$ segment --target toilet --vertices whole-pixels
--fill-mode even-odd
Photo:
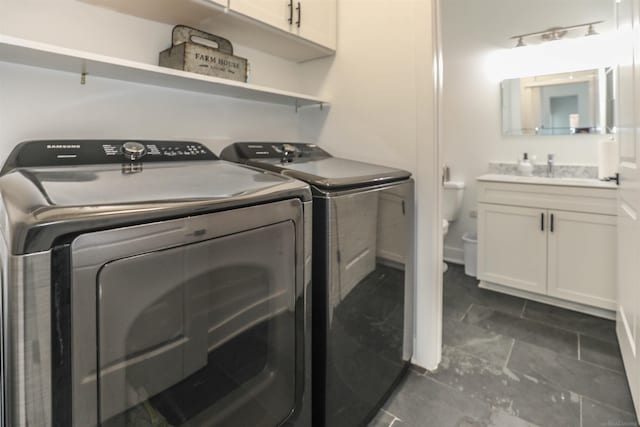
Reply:
[[[463,182],[447,181],[443,183],[443,198],[442,196],[443,204],[443,219],[442,223],[443,231],[443,239],[447,235],[450,223],[456,220],[462,206],[463,201],[464,187],[465,187]],[[448,267],[446,263],[443,263],[443,272],[446,272]]]

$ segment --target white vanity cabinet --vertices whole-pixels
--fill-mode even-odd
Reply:
[[[545,231],[541,230],[541,219],[544,214],[540,209],[512,206],[497,205],[481,203],[478,207],[478,278],[491,282],[535,293],[546,293],[547,240]]]
[[[616,299],[616,186],[594,182],[594,187],[580,186],[537,184],[514,182],[483,181],[481,176],[478,183],[478,278],[482,281],[481,286],[575,309],[594,308],[615,311]]]
[[[616,309],[616,262],[617,220],[616,216],[560,211],[550,211],[550,221],[554,220],[554,229],[549,228],[547,250],[548,268],[547,295],[611,310]]]
[[[336,50],[336,34],[337,0],[229,0],[229,10],[261,23],[266,24],[276,29],[287,32],[329,49]]]

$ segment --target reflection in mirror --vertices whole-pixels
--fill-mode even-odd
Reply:
[[[612,68],[596,69],[527,77],[505,80],[501,83],[502,97],[503,135],[509,136],[520,135],[555,135],[612,133],[613,129],[613,91],[614,77]]]

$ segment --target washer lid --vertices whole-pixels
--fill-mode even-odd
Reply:
[[[289,180],[285,177],[222,161],[210,161],[197,163],[147,164],[143,166],[117,165],[103,165],[72,167],[43,167],[24,169],[16,171],[34,183],[49,206],[99,206],[175,202],[201,200],[212,200],[233,199],[249,194],[268,193]]]
[[[317,187],[325,189],[336,189],[348,187],[358,187],[375,185],[407,179],[412,175],[409,171],[335,157],[317,159],[295,159],[291,162],[285,163],[277,159],[250,160],[247,164],[275,171],[302,180]]]
[[[112,164],[69,166],[47,166],[14,169],[0,177],[0,229],[14,254],[28,253],[49,249],[59,236],[121,226],[211,212],[287,199],[312,200],[307,184],[283,176],[219,160],[208,161],[136,164]]]

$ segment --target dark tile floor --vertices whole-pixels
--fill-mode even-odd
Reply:
[[[435,372],[426,372],[414,367],[368,427],[522,427],[527,426],[550,427],[592,427],[637,426],[615,334],[614,322],[478,288],[476,279],[464,275],[463,267],[451,265],[444,278],[443,360]]]

